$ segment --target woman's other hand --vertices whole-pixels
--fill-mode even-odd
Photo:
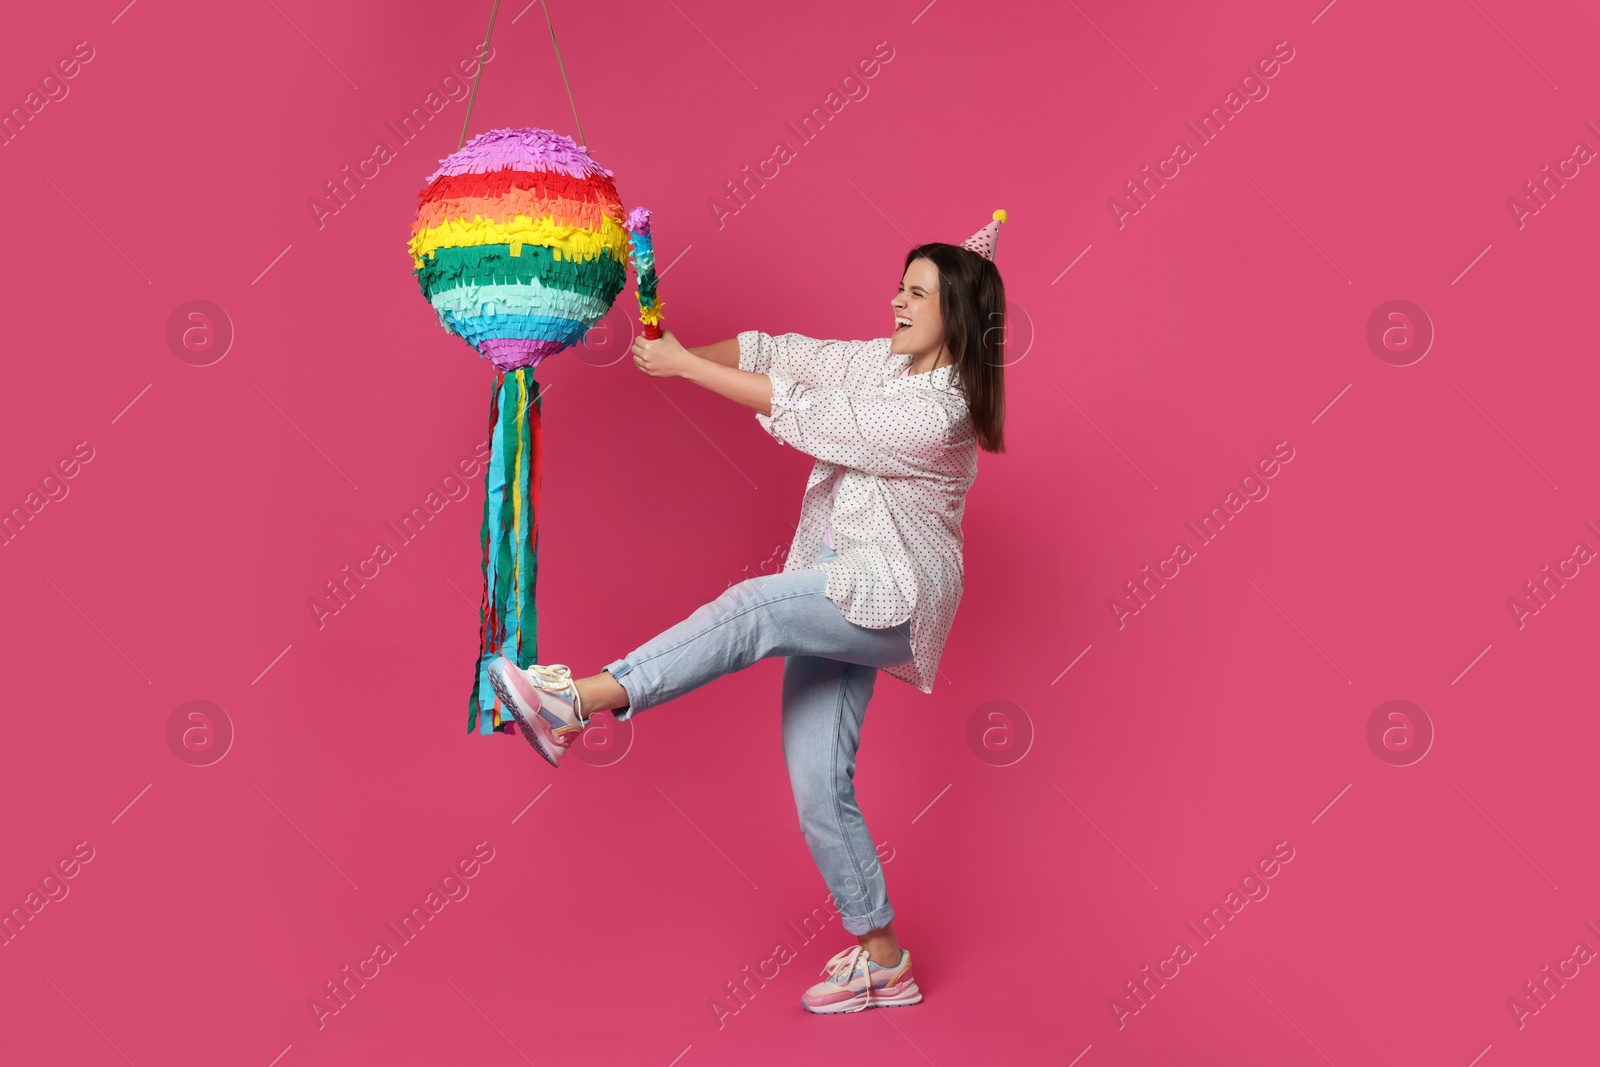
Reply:
[[[663,331],[662,338],[651,340],[641,335],[635,338],[631,351],[636,367],[651,377],[683,377],[688,367],[699,358],[682,346],[671,331]]]

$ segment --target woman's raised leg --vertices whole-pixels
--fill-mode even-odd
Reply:
[[[753,578],[736,584],[680,622],[593,675],[576,681],[585,717],[599,710],[614,710],[620,722],[639,711],[675,699],[726,674],[737,672],[766,657],[802,654],[837,657],[859,662],[892,664],[910,657],[906,626],[870,630],[848,622],[825,594],[827,577],[821,569],[806,568]]]
[[[581,708],[585,719],[596,712],[606,710],[612,710],[625,706],[628,702],[627,693],[608,671],[603,670],[598,674],[573,680],[579,694]]]
[[[589,677],[573,680],[585,718],[596,711],[621,709],[616,720],[626,720],[637,710],[673,699],[723,674],[735,672],[767,656],[807,654],[878,666],[894,665],[910,658],[909,621],[891,629],[873,630],[849,623],[826,596],[827,574],[815,567],[760,576],[738,583],[675,626]],[[835,549],[823,544],[815,562],[824,563],[837,558]]]

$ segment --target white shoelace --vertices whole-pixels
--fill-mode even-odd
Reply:
[[[541,689],[559,693],[565,690],[570,690],[574,713],[580,725],[587,726],[588,722],[581,711],[581,701],[569,667],[562,663],[544,665],[534,664],[524,670]]]
[[[870,955],[863,945],[858,944],[842,950],[830,959],[824,967],[822,972],[831,978],[843,977],[842,985],[847,986],[853,981],[858,963],[867,983],[866,994],[870,1000],[872,985],[872,978],[870,968]]]

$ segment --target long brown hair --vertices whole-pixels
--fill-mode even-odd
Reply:
[[[1003,369],[1006,314],[1004,283],[993,262],[978,253],[949,243],[933,242],[913,247],[906,256],[905,267],[918,258],[930,260],[940,276],[939,303],[946,345],[954,360],[957,374],[965,394],[980,447],[989,452],[1005,452],[1003,429],[1005,414]]]

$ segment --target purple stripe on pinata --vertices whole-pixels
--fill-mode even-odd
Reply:
[[[572,138],[541,128],[503,128],[487,131],[475,137],[458,151],[441,160],[441,168],[426,178],[428,184],[442,176],[469,173],[484,173],[504,169],[531,171],[552,170],[580,179],[598,174],[613,178],[613,172],[596,164]]]
[[[498,371],[507,371],[522,367],[532,367],[544,358],[568,347],[565,342],[522,338],[487,338],[480,341],[476,346],[481,355],[489,359]]]

